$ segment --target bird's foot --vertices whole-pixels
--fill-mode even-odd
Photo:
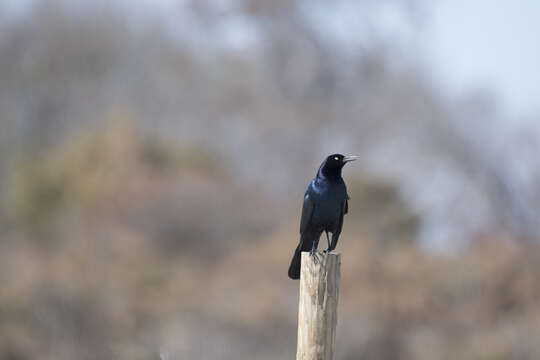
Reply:
[[[322,252],[326,254],[331,252],[335,250],[335,248],[328,248]]]
[[[317,264],[319,261],[317,255],[318,253],[319,252],[314,249],[312,249],[309,254],[313,257],[314,262]]]

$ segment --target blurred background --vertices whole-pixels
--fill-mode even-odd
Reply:
[[[536,1],[308,0],[180,0],[138,1],[0,0],[0,359],[294,359],[299,283],[286,278],[287,267],[298,240],[299,217],[304,189],[326,155],[337,152],[362,156],[343,171],[352,198],[338,249],[343,255],[336,359],[539,359],[540,305],[540,225],[537,215],[540,210],[540,41],[540,7]]]

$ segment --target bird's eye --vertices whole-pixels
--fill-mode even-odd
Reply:
[[[339,158],[338,157],[334,157],[335,160],[339,160]]]

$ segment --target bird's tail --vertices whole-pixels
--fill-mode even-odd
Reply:
[[[300,279],[301,259],[301,253],[304,251],[311,251],[314,241],[318,241],[318,235],[310,233],[305,233],[301,238],[300,243],[296,249],[292,259],[290,265],[288,272],[288,276],[292,279],[296,280]]]
[[[297,280],[300,278],[301,260],[301,244],[299,244],[295,251],[295,252],[291,261],[290,266],[288,272],[288,276],[292,279]]]

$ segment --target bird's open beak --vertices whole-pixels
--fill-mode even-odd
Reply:
[[[359,156],[352,155],[350,156],[346,156],[343,158],[343,162],[345,163],[353,161],[359,159]]]

